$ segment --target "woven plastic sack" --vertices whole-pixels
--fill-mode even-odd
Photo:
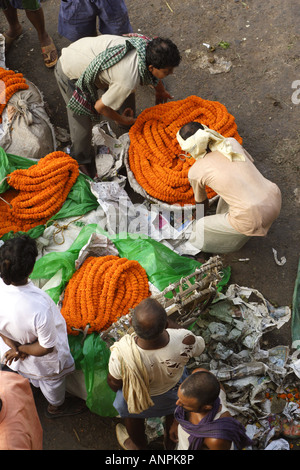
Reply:
[[[10,99],[2,114],[2,119],[3,133],[0,138],[0,146],[8,153],[20,155],[31,158],[39,159],[48,154],[56,150],[56,142],[54,130],[47,113],[42,95],[38,88],[32,83],[27,80],[28,90],[21,90],[15,93]]]

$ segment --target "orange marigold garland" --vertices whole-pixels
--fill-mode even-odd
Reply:
[[[7,175],[7,181],[11,188],[1,195],[0,205],[1,209],[0,214],[0,237],[11,231],[16,232],[21,231],[26,232],[30,229],[38,225],[44,224],[55,214],[60,210],[66,199],[79,174],[79,169],[77,161],[64,152],[58,151],[51,153],[39,160],[37,164],[27,169],[18,169]]]
[[[11,70],[7,70],[1,67],[0,68],[0,80],[2,84],[0,87],[0,124],[2,121],[2,113],[8,102],[15,92],[22,90],[30,88],[29,87],[22,73],[16,73]]]
[[[170,102],[154,106],[143,111],[137,118],[135,123],[130,130],[129,165],[137,181],[149,195],[159,200],[172,204],[195,204],[194,194],[188,179],[188,171],[195,161],[193,158],[184,158],[176,137],[177,132],[182,126],[191,121],[196,121],[204,124],[226,137],[233,137],[241,144],[242,140],[238,133],[234,117],[229,113],[224,105],[218,102],[205,100],[197,96],[191,96],[183,100]],[[208,198],[213,197],[217,193],[206,187]]]
[[[102,331],[106,329],[120,317],[129,313],[130,308],[134,308],[145,298],[150,296],[148,280],[146,272],[142,266],[136,261],[111,255],[101,257],[91,257],[87,258],[79,269],[74,273],[65,290],[61,311],[66,321],[68,334],[76,335],[79,333],[75,329],[83,330],[89,325],[88,333]]]

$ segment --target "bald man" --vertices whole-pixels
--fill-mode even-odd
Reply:
[[[170,437],[174,439],[177,443],[177,450],[228,450],[241,449],[251,446],[252,442],[248,437],[242,424],[232,417],[226,405],[226,398],[225,391],[215,376],[210,372],[202,368],[198,368],[188,377],[183,382],[180,386],[178,392],[178,396],[177,407],[175,411],[175,420],[170,431]]]
[[[189,241],[203,253],[230,253],[240,250],[251,237],[262,237],[266,236],[271,226],[279,215],[281,207],[281,192],[277,185],[264,177],[255,166],[249,153],[232,137],[226,138],[206,126],[196,122],[190,122],[183,126],[177,133],[177,139],[182,149],[196,160],[188,172],[188,178],[193,190],[196,203],[204,205],[204,216],[195,221]],[[207,210],[209,206],[205,189],[207,185],[220,196],[215,214],[207,216]]]
[[[131,321],[134,331],[133,336],[127,335],[112,346],[109,364],[108,384],[116,393],[114,407],[125,421],[125,426],[118,424],[116,430],[119,443],[125,450],[140,450],[147,449],[147,441],[145,433],[144,418],[166,416],[165,443],[166,449],[171,449],[174,444],[169,438],[169,430],[174,418],[174,413],[176,406],[178,385],[187,377],[185,366],[191,357],[199,356],[205,348],[205,343],[202,337],[198,337],[189,331],[180,327],[174,322],[168,318],[165,309],[155,299],[147,298],[140,303],[134,310]]]

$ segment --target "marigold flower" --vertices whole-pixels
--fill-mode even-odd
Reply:
[[[224,105],[218,102],[205,100],[197,96],[191,96],[185,99],[157,105],[146,109],[138,116],[134,125],[130,128],[129,165],[137,181],[149,195],[158,200],[172,204],[195,204],[194,194],[188,179],[188,171],[195,161],[193,158],[184,158],[176,137],[177,132],[182,126],[191,121],[201,122],[226,137],[233,137],[241,144],[242,140],[238,133],[234,117],[229,113]],[[209,199],[217,195],[212,189],[207,187],[206,191]]]
[[[68,334],[76,335],[79,333],[73,328],[83,330],[89,325],[88,333],[102,331],[106,329],[120,317],[129,313],[129,310],[137,305],[145,298],[150,297],[148,278],[146,272],[142,266],[136,261],[111,255],[101,257],[88,257],[77,271],[73,274],[66,287],[62,304],[61,312],[66,321]]]
[[[27,169],[18,169],[7,175],[7,179],[10,189],[0,196],[7,202],[0,200],[0,237],[11,231],[16,232],[21,231],[26,232],[30,229],[38,225],[43,225],[55,214],[60,210],[66,199],[79,174],[79,167],[77,161],[60,150],[49,154],[39,160],[37,164]]]

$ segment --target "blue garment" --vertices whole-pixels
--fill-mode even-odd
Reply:
[[[13,8],[18,9],[22,9],[31,11],[35,11],[40,9],[40,0],[0,0],[0,8],[6,10],[9,6],[10,4]]]
[[[177,392],[180,385],[185,379],[189,375],[187,369],[185,368],[182,376],[178,383],[170,390],[160,395],[155,396],[151,396],[152,401],[154,402],[154,406],[152,406],[142,412],[143,413],[137,414],[129,413],[127,405],[123,395],[122,390],[118,390],[113,405],[114,407],[122,418],[139,418],[143,419],[157,417],[161,417],[171,415],[173,415],[176,408],[176,402],[178,398]]]
[[[58,33],[73,42],[84,37],[91,37],[97,35],[97,16],[99,20],[99,29],[101,34],[120,35],[132,32],[132,28],[129,20],[128,11],[124,0],[61,0],[58,22]]]

